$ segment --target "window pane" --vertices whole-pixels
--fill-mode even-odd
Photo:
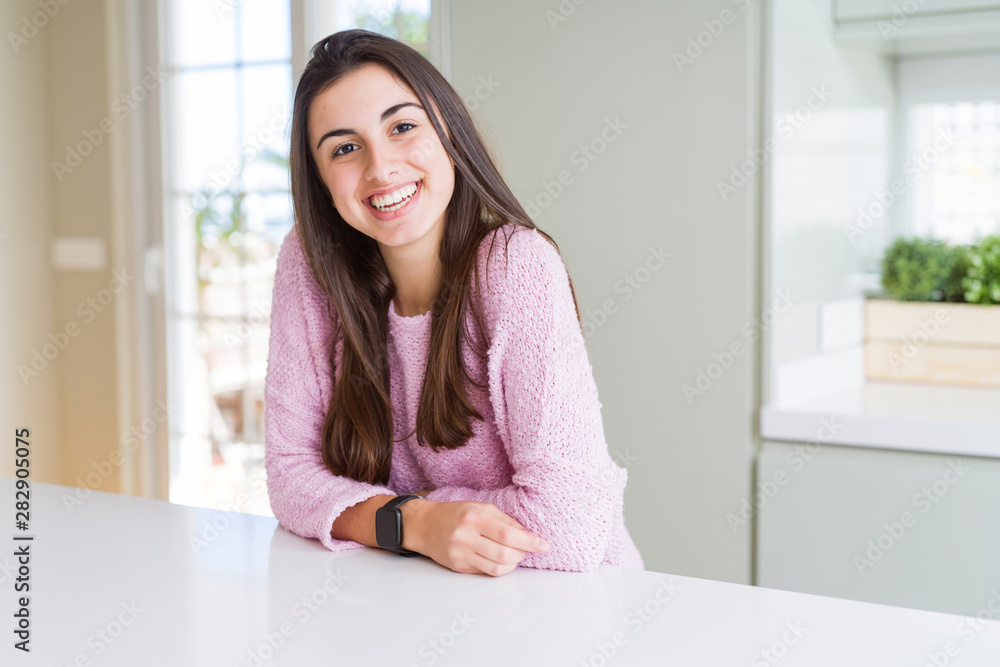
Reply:
[[[204,316],[224,318],[260,318],[260,313],[269,311],[268,305],[273,284],[276,252],[281,239],[291,226],[290,202],[287,194],[266,196],[250,194],[241,205],[242,229],[220,231],[217,227],[206,226],[199,258],[200,311]],[[227,197],[222,203],[228,206],[238,198]],[[261,226],[261,231],[241,231],[252,226]]]
[[[233,62],[236,58],[235,23],[237,0],[170,0],[166,5],[171,15],[171,34],[167,60],[171,65],[185,67],[210,65]]]
[[[225,189],[232,178],[232,170],[226,166],[238,157],[238,142],[236,72],[230,69],[182,72],[174,76],[172,115],[174,153],[172,175],[173,187],[195,193],[205,188]]]
[[[247,190],[269,189],[287,189],[289,185],[287,166],[290,120],[290,108],[292,75],[290,64],[269,66],[252,66],[244,69],[242,84],[243,135],[241,143],[243,156],[246,163],[242,177],[243,187]]]
[[[1000,231],[1000,101],[949,103],[917,104],[909,108],[906,174],[913,185],[910,201],[913,229],[916,235],[931,236],[955,243],[972,243],[983,236]]]
[[[357,27],[388,36],[408,44],[426,57],[429,55],[428,41],[429,35],[430,0],[353,0],[344,7],[343,12],[338,21],[339,29],[344,29]]]
[[[289,192],[273,194],[262,194],[252,193],[247,196],[247,219],[246,223],[247,237],[258,237],[263,244],[258,251],[255,246],[254,255],[255,261],[265,261],[274,257],[277,247],[290,229],[293,223],[292,201]]]
[[[267,60],[290,60],[291,54],[290,6],[287,2],[276,2],[272,0],[244,0],[240,3],[242,32],[240,41],[242,59],[247,62]]]

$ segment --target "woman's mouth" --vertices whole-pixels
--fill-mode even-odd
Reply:
[[[383,213],[391,213],[399,210],[406,206],[414,196],[419,188],[420,181],[418,181],[402,187],[393,192],[383,195],[376,195],[369,198],[368,202],[371,207],[376,210]]]

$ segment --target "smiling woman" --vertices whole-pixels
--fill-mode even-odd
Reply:
[[[446,209],[454,191],[455,166],[437,136],[426,110],[410,88],[379,64],[368,64],[350,73],[315,97],[310,106],[308,129],[314,163],[338,213],[352,228],[377,241],[396,289],[395,306],[399,315],[422,314],[429,311],[440,282],[440,265],[436,250],[440,244]]]
[[[535,227],[499,174],[460,97],[424,57],[397,41],[362,30],[347,30],[318,42],[295,93],[290,152],[291,181],[296,221],[278,253],[266,384],[265,453],[269,494],[275,517],[290,531],[320,540],[331,551],[375,545],[405,555],[422,554],[457,572],[501,575],[520,566],[573,571],[591,570],[604,563],[642,569],[643,561],[624,525],[623,496],[627,474],[607,453],[596,387],[585,347],[572,281],[553,240]],[[505,243],[503,257],[492,251],[499,238]]]

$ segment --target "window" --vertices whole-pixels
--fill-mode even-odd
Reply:
[[[301,0],[173,0],[161,3],[167,75],[164,106],[165,167],[166,329],[167,384],[171,403],[180,406],[170,426],[170,498],[172,502],[270,515],[264,472],[264,385],[269,336],[270,303],[278,248],[293,223],[287,164],[294,73],[302,68],[293,54],[306,53],[311,44],[296,44],[292,16],[308,16],[311,30],[327,24],[332,31],[358,26],[400,39],[427,55],[431,4],[424,2],[354,2],[329,15],[330,3]]]
[[[900,178],[908,187],[903,216],[898,225],[900,233],[907,236],[933,237],[959,244],[973,243],[983,236],[1000,232],[1000,53],[983,53],[963,56],[908,57],[900,59],[895,67],[899,99],[898,169]]]
[[[403,42],[411,46],[425,57],[430,58],[429,46],[430,0],[397,0],[393,2],[386,0],[356,0],[345,7],[336,20],[336,31],[357,27],[388,36]]]
[[[167,340],[168,392],[180,411],[170,429],[170,501],[212,507],[225,507],[242,492],[251,499],[238,510],[268,513],[263,476],[263,385],[266,368],[270,298],[277,248],[292,224],[287,169],[287,126],[292,96],[290,3],[267,0],[210,3],[197,0],[165,2],[167,82],[165,107],[167,224],[165,230],[168,253]]]
[[[1000,92],[997,101],[913,104],[906,113],[908,169],[915,180],[910,205],[910,226],[915,235],[944,239],[954,243],[972,244],[982,237],[1000,230]]]

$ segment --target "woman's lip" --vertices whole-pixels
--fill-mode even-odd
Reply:
[[[422,192],[422,180],[416,182],[417,189],[404,206],[397,210],[389,212],[380,211],[372,205],[370,197],[365,201],[372,215],[381,221],[389,221],[407,214],[413,209]]]
[[[377,191],[370,194],[363,200],[370,203],[373,197],[379,195],[383,196],[396,191],[400,190],[400,189],[409,185],[413,185],[419,183],[419,180],[407,183],[388,190]]]

